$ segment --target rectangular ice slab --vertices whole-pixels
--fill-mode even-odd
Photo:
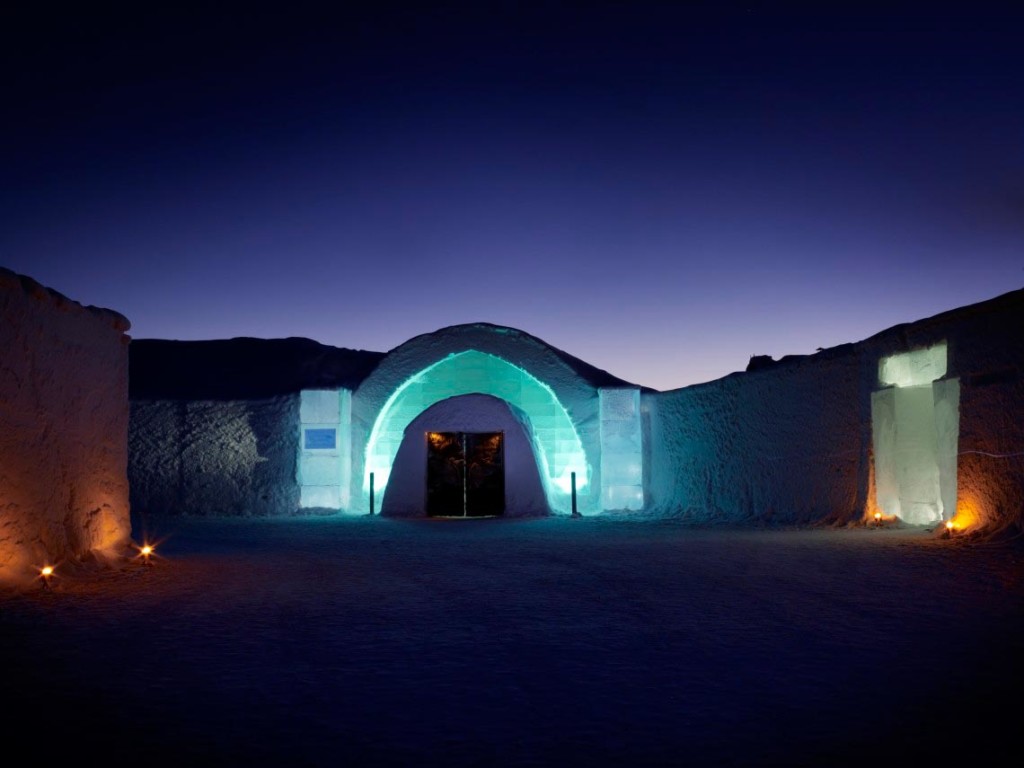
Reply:
[[[601,497],[603,510],[638,510],[643,508],[643,451],[639,388],[603,388],[599,390],[601,439]]]
[[[929,384],[945,376],[947,369],[947,344],[943,342],[931,347],[881,358],[879,365],[879,379],[883,386],[911,387]]]
[[[955,379],[945,379],[931,383],[913,386],[895,386],[872,394],[872,422],[876,499],[878,505],[886,515],[896,516],[909,524],[930,525],[955,515],[957,496],[957,460],[959,429],[959,382]]]
[[[351,479],[351,391],[344,389],[332,390],[303,390],[300,394],[300,424],[301,436],[297,466],[298,481],[300,488],[300,506],[342,509],[348,507]]]

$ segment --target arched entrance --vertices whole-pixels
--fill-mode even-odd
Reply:
[[[584,488],[590,480],[590,465],[576,429],[567,411],[549,386],[525,370],[497,356],[474,349],[449,355],[411,376],[392,392],[376,417],[366,446],[363,479],[363,495],[367,498],[373,472],[376,494],[386,495],[396,457],[410,423],[428,408],[450,398],[472,394],[489,395],[504,401],[521,412],[530,425],[530,440],[535,449],[541,483],[550,509],[565,512],[570,508],[571,476],[575,473],[577,490]]]
[[[508,517],[543,516],[549,512],[534,446],[529,437],[530,425],[524,413],[500,399],[486,395],[473,394],[446,399],[426,409],[409,424],[395,458],[388,485],[381,504],[381,513],[386,516],[407,517],[424,515],[428,510],[431,456],[430,436],[455,435],[473,436],[500,435],[501,463],[493,471],[500,471],[503,490],[501,513]],[[451,510],[437,510],[445,516],[454,516],[499,513],[489,506],[491,500],[484,500],[483,504],[465,506],[460,492]]]

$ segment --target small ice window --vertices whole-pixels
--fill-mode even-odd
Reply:
[[[304,430],[304,449],[308,450],[323,449],[334,449],[336,446],[336,429],[330,428],[310,428]]]

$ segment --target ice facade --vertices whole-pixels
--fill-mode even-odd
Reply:
[[[297,477],[300,490],[300,507],[307,508],[345,509],[350,503],[349,492],[351,473],[351,391],[347,389],[301,390],[299,407],[300,435],[297,462]]]
[[[635,388],[602,388],[599,393],[600,401],[601,445],[601,498],[603,508],[607,510],[640,510],[643,506],[643,444],[640,411],[640,390]]]
[[[590,464],[572,420],[550,387],[526,371],[497,356],[472,349],[443,358],[410,377],[388,399],[374,423],[365,451],[366,456],[362,487],[363,498],[368,500],[370,473],[374,473],[375,491],[384,495],[394,460],[408,425],[426,408],[449,398],[470,394],[490,395],[508,402],[521,410],[529,421],[545,491],[552,509],[565,511],[570,506],[571,476],[575,473],[578,492],[588,485]]]
[[[943,342],[927,348],[883,357],[879,364],[879,382],[887,387],[872,394],[871,400],[876,496],[877,506],[885,515],[898,518],[907,523],[925,525],[951,519],[956,511],[956,469],[959,425],[959,383],[957,379],[941,379],[947,373],[947,344]]]

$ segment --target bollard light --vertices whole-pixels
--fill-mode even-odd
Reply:
[[[152,557],[155,552],[155,546],[144,541],[143,545],[137,547],[138,551],[138,557],[140,557],[143,565],[152,565]]]

